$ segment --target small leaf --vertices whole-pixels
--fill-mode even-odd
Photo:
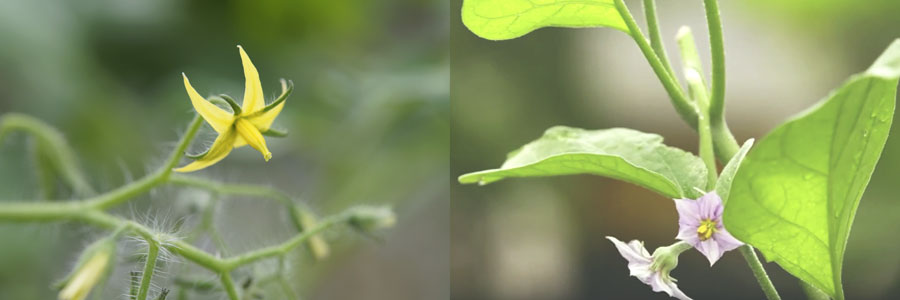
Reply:
[[[900,75],[900,40],[896,40],[869,70],[852,78],[823,101],[798,117],[783,124],[767,135],[747,156],[743,165],[735,175],[723,219],[727,228],[735,237],[758,248],[769,261],[775,261],[791,274],[813,285],[837,299],[844,299],[841,281],[842,262],[850,229],[858,204],[883,149],[891,126],[895,104],[896,89]]]
[[[679,149],[664,145],[662,136],[621,128],[591,131],[577,128],[558,126],[547,130],[542,137],[509,154],[508,158],[501,168],[466,174],[459,177],[459,182],[487,184],[509,177],[535,177],[580,174],[594,174],[618,179],[645,187],[670,198],[695,197],[700,196],[695,188],[703,188],[706,184],[706,169],[699,157]]]
[[[717,181],[715,189],[717,193],[721,198],[724,206],[727,202],[733,179],[743,160],[749,150],[752,147],[754,140],[749,138],[744,144],[725,166],[721,172]]]
[[[474,33],[483,38],[491,40],[501,40],[517,38],[541,27],[571,27],[575,28],[592,27],[608,27],[628,32],[624,21],[616,8],[613,0],[542,0],[538,1],[530,0],[464,0],[462,8],[462,22]]]

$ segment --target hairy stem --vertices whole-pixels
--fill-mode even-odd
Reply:
[[[266,186],[245,184],[223,183],[197,177],[180,174],[172,174],[168,182],[178,185],[193,187],[207,190],[222,194],[251,196],[271,199],[277,201],[284,206],[289,211],[292,222],[299,233],[316,224],[315,217],[309,210],[294,202],[292,198],[283,191]],[[311,236],[307,245],[314,259],[323,259],[329,254],[328,245],[321,236]],[[217,235],[216,231],[211,233]]]
[[[668,94],[673,105],[680,116],[686,122],[693,128],[697,128],[698,116],[694,105],[688,101],[677,81],[668,71],[647,40],[628,9],[623,0],[615,0],[616,7],[625,22],[630,34],[637,44],[643,54],[646,58]]]
[[[744,257],[751,269],[765,295],[768,300],[779,300],[781,299],[774,286],[768,276],[755,252],[753,247],[745,244],[738,249]]]
[[[152,278],[155,268],[159,251],[159,246],[156,240],[146,240],[148,247],[148,252],[146,257],[144,270],[143,270],[141,282],[139,287],[137,300],[145,300],[149,292],[150,287]]]
[[[8,202],[0,203],[0,222],[37,222],[78,221],[115,231],[115,237],[122,233],[136,235],[147,241],[149,249],[140,285],[135,292],[129,293],[141,300],[146,299],[159,252],[163,248],[204,268],[220,275],[223,287],[231,299],[238,299],[238,293],[229,272],[240,266],[254,262],[265,258],[284,255],[301,244],[322,238],[317,234],[335,225],[348,222],[355,214],[350,210],[323,218],[321,222],[315,222],[311,214],[294,202],[290,196],[274,188],[253,185],[229,184],[172,173],[172,169],[179,161],[202,124],[202,118],[195,116],[184,135],[164,165],[156,171],[138,180],[100,195],[78,201],[54,202]],[[287,208],[299,230],[298,234],[278,245],[260,249],[229,258],[221,258],[208,253],[181,239],[149,228],[139,223],[108,214],[105,210],[128,201],[166,182],[180,185],[201,188],[217,193],[253,196],[276,200]],[[0,139],[10,129],[10,125],[0,126]],[[6,124],[13,120],[12,124],[23,123],[7,116],[2,121]],[[205,224],[211,232],[216,233],[209,218]],[[284,290],[291,297],[297,296]],[[324,240],[319,240],[320,246],[324,244]]]
[[[45,159],[47,164],[56,171],[59,172],[66,185],[70,187],[76,195],[83,196],[94,194],[93,188],[88,184],[85,176],[78,165],[75,153],[68,144],[62,134],[52,127],[41,121],[31,116],[15,113],[6,113],[0,120],[0,141],[9,133],[16,130],[24,131],[35,137],[36,147],[39,155],[41,159]]]
[[[167,180],[174,167],[183,156],[186,149],[195,136],[197,132],[202,124],[202,118],[197,114],[190,124],[187,131],[180,141],[167,161],[160,169],[153,173],[129,184],[93,198],[83,201],[94,208],[103,210],[120,204],[136,196],[146,192]]]
[[[240,298],[237,290],[229,272],[225,270],[225,272],[220,273],[220,279],[225,290],[228,295],[230,300],[239,300]]]
[[[226,269],[230,270],[239,266],[263,259],[284,254],[306,241],[311,237],[328,228],[336,224],[345,223],[353,217],[349,210],[342,213],[326,217],[320,222],[281,244],[252,251],[226,260]]]

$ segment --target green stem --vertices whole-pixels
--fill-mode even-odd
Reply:
[[[159,251],[159,247],[156,240],[146,240],[148,247],[148,253],[146,259],[141,281],[140,287],[139,287],[137,300],[145,300],[149,292],[150,287],[152,278],[155,268]]]
[[[710,114],[713,124],[724,120],[725,73],[725,55],[722,26],[717,0],[704,0],[704,4],[708,26],[710,44],[712,68],[712,81],[710,110]]]
[[[336,224],[345,223],[353,217],[350,209],[342,213],[324,218],[320,222],[281,244],[252,251],[226,260],[227,269],[230,270],[242,265],[270,257],[285,254],[300,244],[324,230]]]
[[[668,94],[671,102],[682,119],[686,122],[693,128],[697,128],[697,113],[693,104],[689,102],[674,77],[669,74],[659,57],[658,57],[645,37],[625,4],[622,0],[615,0],[616,7],[625,22],[630,34],[637,44],[643,54],[646,58]]]
[[[711,120],[711,130],[712,130],[713,142],[717,159],[723,164],[727,164],[730,160],[740,149],[740,147],[724,120],[720,122],[712,122],[714,120]]]
[[[774,286],[770,280],[752,246],[748,245],[744,245],[739,248],[741,253],[744,257],[751,269],[765,295],[768,300],[779,300],[781,299]]]
[[[282,204],[289,211],[291,219],[298,232],[303,232],[308,227],[312,226],[316,223],[314,215],[309,210],[294,202],[290,196],[283,191],[269,187],[257,185],[223,183],[197,177],[180,174],[172,174],[169,178],[169,182],[173,184],[198,188],[222,194],[239,195],[267,198],[275,200]],[[309,239],[307,246],[314,259],[322,259],[328,255],[328,246],[324,239],[320,236],[314,236]]]
[[[93,198],[83,200],[90,207],[102,210],[118,205],[136,196],[144,193],[166,181],[177,163],[182,158],[187,147],[196,134],[202,124],[202,119],[198,114],[190,124],[187,131],[165,164],[160,169],[153,173],[129,184]]]
[[[10,132],[17,130],[26,132],[34,136],[36,140],[36,149],[39,155],[50,160],[48,163],[60,173],[61,177],[70,188],[79,196],[86,196],[94,193],[93,189],[87,182],[86,177],[80,169],[74,152],[68,144],[62,134],[52,127],[41,121],[33,117],[27,115],[15,113],[6,113],[0,120],[0,141]]]
[[[644,0],[643,4],[650,42],[652,48],[668,72],[669,77],[675,78],[674,72],[668,59],[665,49],[664,43],[661,37],[661,32],[657,16],[655,0]]]
[[[116,231],[115,236],[122,232],[138,235],[148,242],[148,254],[140,287],[137,288],[137,298],[142,300],[146,299],[159,252],[161,247],[194,263],[213,272],[220,274],[223,287],[231,299],[239,299],[238,294],[229,272],[239,266],[277,255],[282,256],[303,243],[318,238],[319,233],[337,224],[345,223],[354,216],[351,210],[327,217],[315,224],[302,220],[305,210],[301,210],[287,194],[272,188],[251,185],[227,184],[176,174],[172,176],[172,170],[183,156],[184,152],[202,124],[202,118],[196,115],[181,140],[163,167],[157,171],[127,185],[85,200],[68,202],[12,202],[0,203],[0,221],[25,222],[46,222],[70,220],[79,221]],[[104,210],[140,195],[165,182],[202,188],[225,194],[237,194],[263,197],[277,200],[288,208],[300,232],[295,236],[279,245],[260,249],[227,259],[214,256],[199,249],[187,242],[170,235],[156,231],[138,223],[111,215]],[[8,125],[0,128],[0,139],[10,129]],[[3,123],[8,124],[10,119],[4,116]]]
[[[698,131],[700,135],[700,155],[706,166],[711,180],[707,187],[714,188],[715,184],[715,174],[717,170],[715,166],[715,154],[719,155],[720,162],[727,163],[739,150],[739,146],[725,124],[723,116],[717,115],[720,121],[710,125],[710,121],[715,121],[712,104],[717,101],[722,105],[721,95],[724,90],[724,55],[721,45],[713,47],[713,62],[714,66],[713,97],[715,97],[716,85],[720,84],[719,100],[707,98],[707,89],[702,74],[702,68],[693,37],[689,28],[683,27],[679,32],[677,37],[684,61],[685,75],[692,95],[698,104],[700,112]],[[743,245],[740,250],[766,296],[770,300],[781,299],[778,294],[752,247],[748,245]],[[712,38],[717,35],[721,44],[721,27],[718,17],[718,8],[715,0],[707,1],[707,10],[710,26],[717,25],[718,30],[710,29]],[[712,11],[716,12],[712,17]]]
[[[240,298],[238,292],[236,288],[229,272],[225,270],[225,272],[220,273],[220,279],[225,290],[228,295],[230,300],[239,300]]]
[[[715,159],[715,155],[710,126],[709,107],[709,98],[706,85],[702,76],[702,67],[692,33],[688,27],[682,27],[677,34],[677,39],[682,57],[684,74],[690,94],[695,103],[697,103],[698,111],[699,155],[707,168],[707,176],[708,176],[706,189],[711,190],[715,188],[717,171]]]

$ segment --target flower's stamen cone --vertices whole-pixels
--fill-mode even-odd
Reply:
[[[263,154],[265,160],[268,161],[272,156],[271,152],[267,148],[265,140],[261,132],[251,123],[245,119],[241,118],[236,121],[235,126],[238,132],[241,136],[249,145]]]

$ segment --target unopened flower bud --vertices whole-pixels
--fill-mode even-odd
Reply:
[[[105,238],[96,242],[85,250],[72,274],[70,274],[65,282],[58,299],[63,300],[82,300],[86,298],[92,290],[108,272],[110,266],[114,257],[115,249],[115,240],[112,238]]]
[[[379,230],[391,227],[396,223],[396,216],[390,208],[384,207],[361,206],[353,209],[349,224],[359,231],[366,233],[372,233]]]

